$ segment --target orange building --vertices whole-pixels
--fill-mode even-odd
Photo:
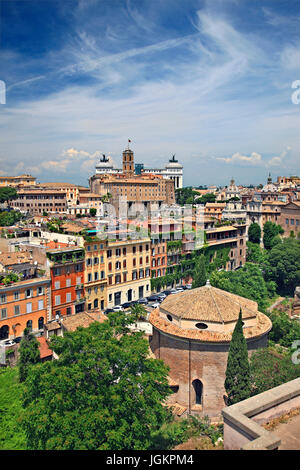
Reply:
[[[56,315],[61,316],[74,314],[84,311],[85,307],[84,274],[84,249],[76,247],[66,247],[68,248],[55,249],[47,251],[47,256],[49,264],[51,280],[51,319],[55,319]]]
[[[26,326],[30,331],[36,332],[43,329],[43,325],[48,321],[50,312],[50,279],[45,278],[38,278],[16,282],[7,286],[0,286],[0,340],[7,339],[12,339],[22,335]]]

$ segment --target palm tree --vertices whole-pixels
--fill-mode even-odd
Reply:
[[[143,305],[139,304],[135,304],[130,307],[130,313],[134,319],[136,328],[137,328],[137,322],[145,317],[147,313],[145,308]]]

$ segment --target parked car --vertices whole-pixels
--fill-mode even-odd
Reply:
[[[179,287],[175,289],[177,292],[182,292],[185,290],[181,287]]]
[[[160,307],[160,303],[158,302],[154,302],[151,306],[152,308],[156,308]]]
[[[158,295],[152,295],[148,297],[148,301],[156,301],[161,297]]]
[[[164,300],[167,296],[167,295],[163,293],[159,293],[161,294],[158,294],[158,298],[162,300]]]
[[[112,309],[114,312],[123,311],[123,307],[120,305],[116,306],[115,305]]]
[[[105,309],[103,313],[106,315],[109,313],[111,313],[115,311],[111,308],[107,308],[106,311]]]
[[[170,294],[175,294],[179,292],[175,289],[171,289]]]
[[[171,290],[166,290],[162,292],[164,293],[162,294],[165,294],[167,296],[171,294]]]
[[[137,302],[140,304],[148,304],[148,302],[147,298],[140,298]]]
[[[192,284],[186,284],[185,288],[186,286],[186,289],[192,289]]]
[[[125,309],[130,308],[132,306],[132,302],[126,302],[122,304],[122,307]]]
[[[20,336],[15,338],[14,339],[15,343],[20,343],[22,339],[22,337]]]
[[[14,340],[6,340],[1,343],[5,346],[8,346],[16,344]]]

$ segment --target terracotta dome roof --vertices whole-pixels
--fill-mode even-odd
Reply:
[[[207,285],[202,287],[184,291],[177,294],[170,295],[160,304],[160,312],[173,315],[181,319],[221,323],[237,321],[239,314],[241,308],[243,319],[253,318],[257,316],[258,312],[258,306],[256,302],[214,287]]]

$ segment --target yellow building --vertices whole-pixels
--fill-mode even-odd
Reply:
[[[87,311],[97,309],[104,310],[107,305],[107,279],[105,265],[106,242],[96,238],[91,241],[86,241],[84,246],[85,250],[85,269],[84,280],[86,303]]]
[[[16,176],[0,176],[0,187],[7,186],[15,187],[22,186],[36,185],[36,178],[30,175],[22,174],[24,175]]]
[[[151,276],[150,261],[150,238],[144,238],[139,240],[119,240],[107,242],[106,259],[107,285],[107,304],[108,308],[128,302],[135,301],[140,298],[145,297],[151,294],[151,285],[150,280]]]

